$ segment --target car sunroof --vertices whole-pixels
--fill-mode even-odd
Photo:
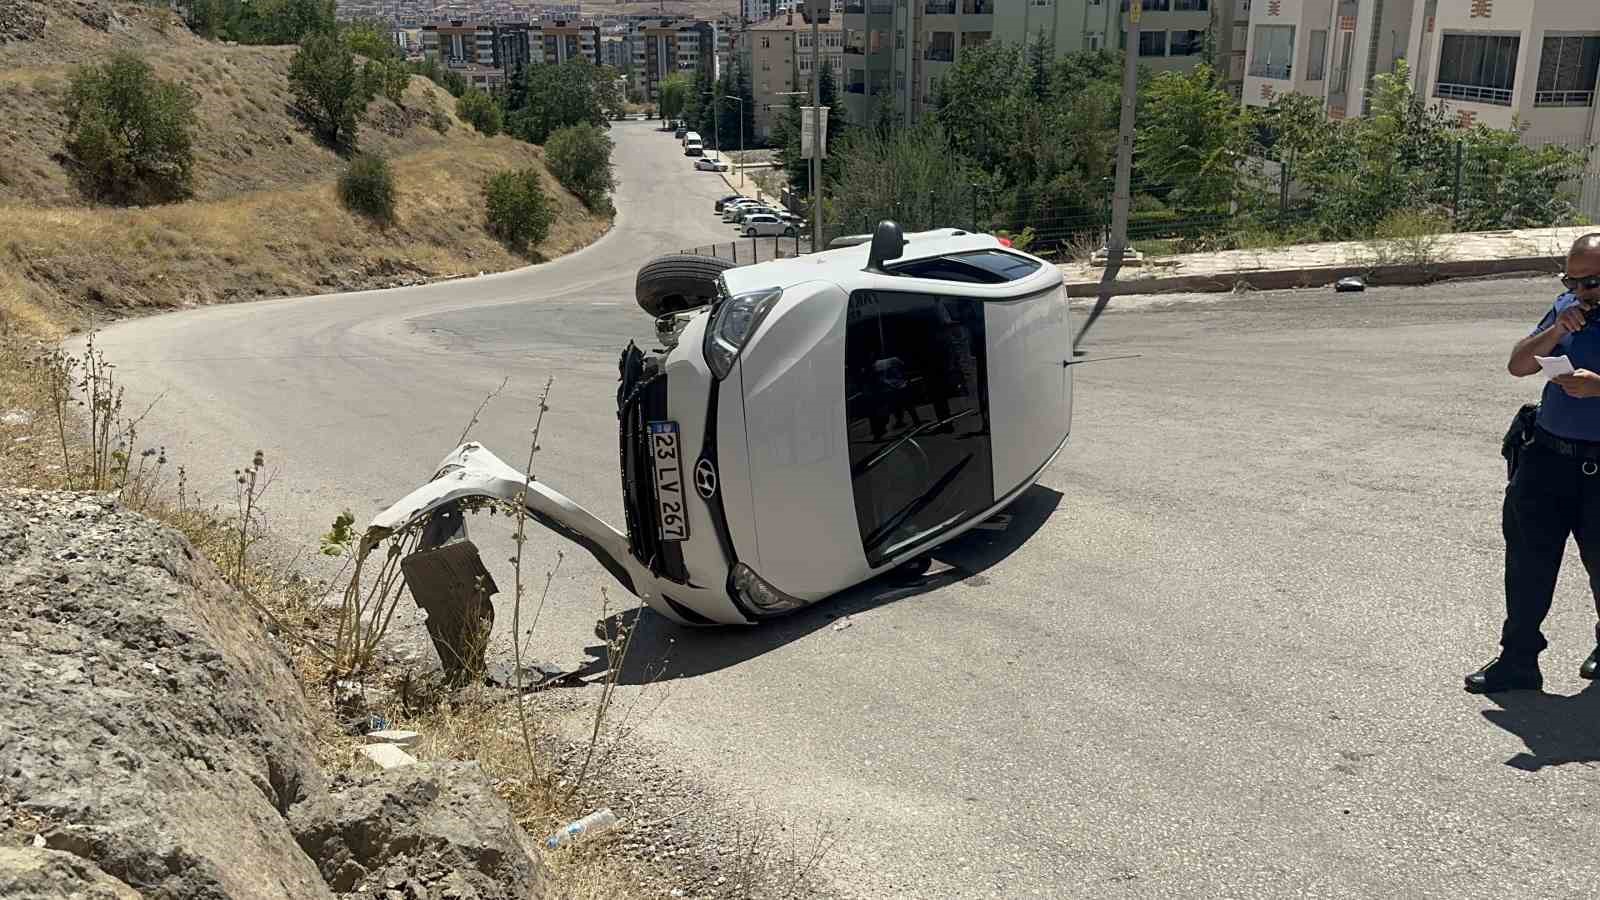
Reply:
[[[1021,279],[1038,270],[1039,264],[1023,257],[997,250],[980,250],[947,255],[890,267],[887,271],[899,276],[971,283],[999,284]]]

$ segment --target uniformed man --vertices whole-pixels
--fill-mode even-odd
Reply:
[[[1517,456],[1503,502],[1502,524],[1506,545],[1505,581],[1506,609],[1499,657],[1465,678],[1467,691],[1482,693],[1543,687],[1538,655],[1548,646],[1540,628],[1549,610],[1569,534],[1576,539],[1600,615],[1600,235],[1599,231],[1576,240],[1568,255],[1563,283],[1566,288],[1532,333],[1515,345],[1507,367],[1518,378],[1542,372],[1536,356],[1567,356],[1575,372],[1550,378],[1544,389],[1530,440]],[[1600,626],[1596,625],[1596,648],[1580,666],[1580,677],[1594,679],[1600,672]]]

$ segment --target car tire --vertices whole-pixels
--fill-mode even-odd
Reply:
[[[796,232],[795,228],[793,226],[785,227],[784,233],[785,236],[794,236]]]
[[[752,228],[748,228],[745,232],[745,237],[755,237],[757,233],[756,229]]]
[[[639,269],[636,278],[636,301],[643,310],[653,317],[697,308],[711,303],[717,296],[716,280],[720,273],[735,266],[732,261],[714,257],[691,254],[667,254],[650,261]]]

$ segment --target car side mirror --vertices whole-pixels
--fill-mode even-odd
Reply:
[[[885,273],[882,265],[885,261],[900,258],[907,242],[900,225],[892,220],[883,220],[878,224],[872,239],[866,271]]]

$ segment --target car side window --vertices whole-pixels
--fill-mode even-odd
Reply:
[[[846,329],[846,411],[854,496],[865,556],[877,566],[918,542],[985,510],[994,501],[983,304],[973,299],[917,293],[862,290],[851,294]]]

